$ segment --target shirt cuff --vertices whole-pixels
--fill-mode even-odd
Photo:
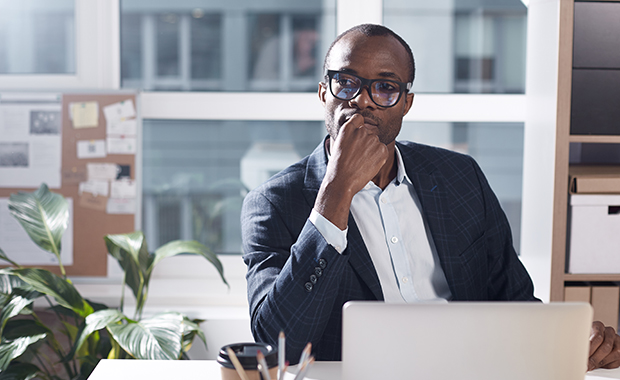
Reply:
[[[342,253],[346,249],[347,243],[347,237],[348,225],[345,230],[341,230],[314,209],[312,209],[309,219],[314,225],[324,238],[328,244],[330,244],[338,253]]]

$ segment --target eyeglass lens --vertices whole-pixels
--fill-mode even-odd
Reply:
[[[352,100],[358,93],[362,85],[362,81],[357,77],[353,75],[342,73],[334,73],[330,84],[333,95],[342,100]],[[401,91],[399,86],[395,83],[388,81],[376,80],[371,83],[369,90],[372,100],[377,104],[381,106],[392,106],[398,101]]]

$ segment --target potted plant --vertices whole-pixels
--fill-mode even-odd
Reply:
[[[144,235],[140,232],[116,235],[108,235],[104,237],[109,254],[118,261],[124,273],[120,309],[112,308],[83,299],[66,275],[61,260],[61,238],[66,228],[69,215],[67,202],[61,195],[51,192],[44,183],[36,192],[12,194],[8,204],[11,213],[20,223],[33,241],[40,247],[56,255],[61,275],[39,268],[25,268],[12,261],[0,248],[0,258],[13,266],[0,270],[0,379],[86,379],[101,358],[168,359],[188,358],[186,354],[197,335],[206,345],[205,337],[199,326],[200,320],[191,320],[185,315],[175,312],[165,312],[143,319],[142,314],[147,298],[150,278],[155,265],[165,258],[184,253],[202,256],[213,264],[226,284],[221,263],[209,248],[196,241],[174,241],[164,245],[153,252],[148,251]],[[136,299],[135,314],[130,318],[123,313],[125,284],[131,289]],[[34,300],[43,298],[50,306],[44,310],[33,308]],[[40,317],[43,312],[51,314],[53,321]]]

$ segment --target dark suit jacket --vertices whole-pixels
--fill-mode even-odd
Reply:
[[[247,280],[252,332],[257,341],[277,344],[278,333],[283,329],[287,338],[286,357],[292,364],[296,363],[305,344],[311,341],[316,360],[341,360],[341,317],[343,304],[350,300],[383,300],[382,290],[373,264],[353,218],[349,215],[348,244],[342,255],[329,245],[308,218],[326,171],[327,159],[322,142],[310,156],[284,170],[250,193],[245,199],[241,217],[244,254],[243,259],[248,267]],[[497,199],[475,161],[469,156],[442,149],[409,142],[398,143],[405,167],[420,200],[424,217],[428,222],[441,264],[454,300],[480,301],[489,300],[534,300],[532,281],[513,249],[510,227]],[[313,273],[318,279],[313,285],[310,279]]]

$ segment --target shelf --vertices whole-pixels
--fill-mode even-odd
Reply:
[[[620,274],[564,274],[564,282],[571,281],[576,281],[597,282],[599,281],[604,282],[608,281],[615,282],[620,282]]]
[[[569,142],[574,143],[620,143],[620,135],[569,135]]]

